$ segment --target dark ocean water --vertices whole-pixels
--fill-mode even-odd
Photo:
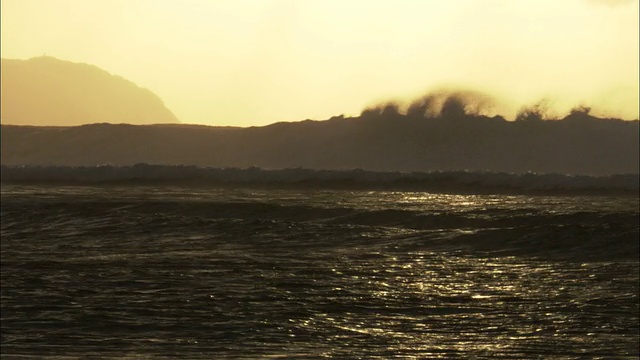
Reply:
[[[639,261],[638,257],[639,197],[448,195],[417,192],[217,189],[168,187],[58,187],[1,185],[1,349],[3,358],[45,357],[72,358],[199,358],[248,359],[281,358],[418,359],[425,358],[496,359],[556,358],[638,358],[640,343]]]

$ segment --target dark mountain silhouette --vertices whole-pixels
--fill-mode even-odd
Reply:
[[[164,105],[160,98],[148,90],[140,87],[121,77],[113,75],[92,65],[64,61],[51,57],[44,56],[25,60],[2,59],[1,120],[3,124],[30,125],[77,125],[101,122],[141,124],[177,123],[178,119]]]
[[[362,169],[376,171],[487,171],[517,173],[527,172],[596,175],[639,172],[639,122],[613,119],[601,119],[588,115],[588,109],[579,109],[560,120],[544,120],[538,111],[523,111],[516,121],[507,121],[499,116],[491,117],[470,113],[471,106],[463,99],[452,95],[443,100],[436,116],[427,115],[429,103],[417,104],[404,115],[393,105],[365,110],[361,116],[349,118],[336,117],[323,121],[306,121],[291,123],[277,123],[269,126],[244,128],[177,125],[159,125],[147,126],[96,124],[73,127],[50,127],[2,126],[1,161],[3,165],[46,165],[91,166],[106,164],[121,166],[142,163],[165,165],[190,165],[214,167],[258,167],[270,169],[296,168],[323,169]]]

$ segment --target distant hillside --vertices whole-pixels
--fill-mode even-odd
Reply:
[[[3,124],[30,125],[63,125],[68,126],[102,122],[140,124],[177,123],[178,119],[165,106],[160,98],[153,93],[121,77],[113,75],[95,66],[59,60],[55,58],[43,56],[26,60],[1,59],[1,103],[1,120]]]
[[[138,163],[243,168],[254,166],[269,169],[295,168],[322,169],[360,169],[378,171],[485,171],[519,173],[527,172],[594,175],[602,175],[639,172],[639,122],[610,119],[601,119],[577,112],[561,120],[542,120],[531,118],[511,122],[499,117],[488,117],[457,112],[444,112],[436,118],[413,114],[405,115],[392,111],[368,111],[359,117],[349,118],[336,117],[325,121],[306,121],[291,123],[277,123],[266,127],[235,128],[177,125],[142,126],[97,124],[74,127],[43,127],[1,126],[1,164],[6,165],[41,165],[92,166],[100,164],[131,165]]]

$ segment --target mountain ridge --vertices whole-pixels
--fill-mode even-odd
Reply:
[[[1,120],[3,124],[46,126],[51,125],[74,126],[88,123],[111,122],[142,124],[165,123],[175,123],[180,122],[158,96],[148,89],[139,86],[123,77],[112,74],[94,65],[66,61],[47,56],[42,56],[26,60],[10,59],[2,59],[2,99]]]
[[[489,171],[515,173],[533,172],[584,175],[603,175],[639,172],[638,137],[638,121],[596,118],[585,113],[575,112],[559,120],[522,119],[508,122],[504,118],[458,113],[429,117],[393,112],[365,112],[359,117],[336,117],[321,121],[282,122],[260,127],[216,127],[181,124],[138,125],[94,124],[71,127],[35,127],[3,125],[1,129],[1,165],[72,166],[93,166],[103,164],[125,166],[141,163],[164,165],[191,165],[205,167],[259,167],[267,169],[301,168],[347,170],[356,168],[374,171]]]

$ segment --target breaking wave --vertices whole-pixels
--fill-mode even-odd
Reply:
[[[619,193],[638,194],[640,178],[637,174],[621,174],[606,176],[596,176],[528,173],[523,174],[457,171],[445,172],[377,172],[358,169],[350,170],[315,170],[299,168],[275,170],[268,170],[252,167],[243,169],[237,168],[204,168],[192,166],[176,166],[138,164],[131,166],[116,167],[108,165],[91,167],[39,166],[22,166],[18,167],[2,166],[2,183],[128,184],[150,184],[232,186],[259,186],[305,188],[327,188],[409,190],[438,192],[487,193],[543,193],[547,194],[560,193]]]

